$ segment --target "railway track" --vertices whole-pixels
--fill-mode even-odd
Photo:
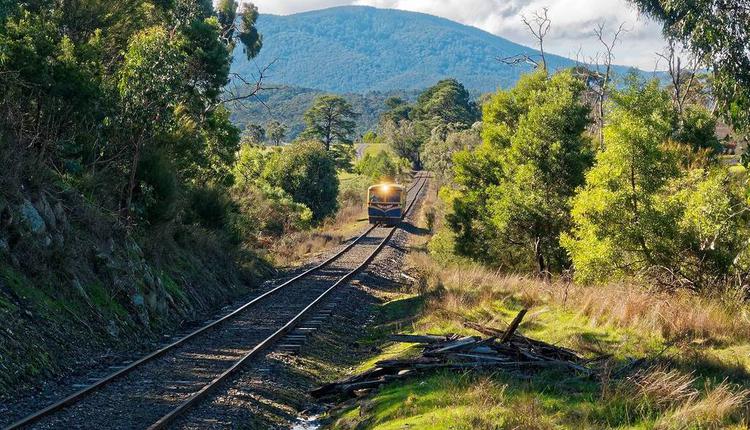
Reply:
[[[283,339],[298,340],[317,327],[336,304],[327,302],[332,293],[366,267],[388,242],[398,227],[371,226],[332,257],[262,294],[228,314],[194,331],[166,346],[96,381],[63,399],[8,426],[6,430],[32,427],[41,429],[62,428],[162,429],[211,394],[214,389],[237,373],[246,364]],[[417,175],[408,190],[407,213],[411,211],[428,179],[427,175]],[[279,346],[293,349],[292,344]]]

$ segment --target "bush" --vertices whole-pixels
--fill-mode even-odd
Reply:
[[[355,175],[341,181],[338,199],[340,207],[349,207],[364,206],[366,202],[366,195],[368,187],[373,184],[369,177],[359,175]]]
[[[234,183],[243,186],[247,184],[253,183],[261,179],[265,166],[269,161],[274,151],[269,149],[248,144],[243,144],[238,154],[236,163],[233,169]]]
[[[224,189],[208,186],[194,189],[190,192],[188,212],[186,217],[187,223],[197,223],[206,228],[215,229],[224,229],[227,225],[228,215],[231,205],[230,201]]]
[[[172,219],[175,215],[179,193],[178,181],[174,172],[174,167],[165,152],[157,150],[146,153],[139,164],[137,178],[140,184],[141,198],[137,208],[148,221],[152,223],[164,222]]]
[[[308,229],[312,221],[312,211],[303,204],[294,202],[292,198],[282,190],[265,185],[260,187],[252,186],[233,187],[232,193],[235,209],[231,214],[232,233],[237,241],[246,241],[248,237],[261,236],[280,236],[292,232]]]
[[[263,176],[271,186],[280,188],[290,195],[297,202],[303,204],[312,210],[314,221],[319,221],[332,214],[338,209],[337,200],[339,184],[335,162],[332,157],[322,144],[315,142],[298,142],[286,148],[281,152],[274,155],[266,166]]]
[[[356,164],[355,168],[356,172],[369,178],[374,181],[384,181],[388,180],[393,181],[399,172],[399,167],[396,161],[385,151],[382,150],[374,155],[368,153]]]
[[[689,145],[695,151],[707,150],[713,155],[721,154],[722,146],[716,135],[717,120],[707,108],[701,106],[691,105],[686,108],[683,114],[681,124],[674,137],[678,142]]]

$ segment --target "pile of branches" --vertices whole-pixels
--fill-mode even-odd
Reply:
[[[311,395],[316,398],[333,397],[350,397],[365,394],[372,389],[393,381],[409,378],[426,372],[443,369],[463,370],[482,368],[528,373],[545,369],[555,368],[572,373],[588,376],[593,372],[586,365],[587,361],[571,350],[526,337],[516,332],[526,312],[522,310],[505,331],[469,322],[464,324],[486,336],[430,335],[393,335],[388,338],[397,342],[422,344],[421,354],[416,358],[379,361],[374,368],[363,373],[340,381],[328,384],[311,391]]]

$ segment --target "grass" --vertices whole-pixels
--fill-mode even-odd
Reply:
[[[597,363],[595,378],[549,372],[533,375],[480,372],[435,374],[385,386],[370,397],[349,405],[333,417],[333,429],[555,429],[559,428],[678,429],[748,428],[750,413],[750,308],[737,297],[727,296],[708,298],[687,294],[658,294],[634,284],[616,284],[588,287],[565,282],[545,283],[532,278],[500,273],[472,263],[437,261],[426,252],[411,252],[410,265],[420,273],[419,294],[405,293],[382,306],[373,329],[373,341],[382,341],[387,332],[479,334],[463,325],[466,320],[503,329],[521,308],[530,309],[519,330],[525,335],[578,350],[587,359],[611,353],[611,358]],[[356,371],[368,369],[381,359],[410,356],[418,352],[412,345],[383,343],[380,354],[363,363]],[[412,245],[425,250],[426,238]],[[645,359],[642,366],[629,366],[635,359]]]
[[[387,144],[366,144],[363,155],[371,154],[369,155],[376,155],[381,152],[384,151],[390,154],[394,154],[392,148]]]

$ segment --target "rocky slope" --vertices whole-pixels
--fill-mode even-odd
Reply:
[[[12,395],[101,360],[111,352],[151,348],[159,335],[212,310],[251,288],[270,271],[270,267],[254,256],[244,256],[245,268],[235,263],[240,260],[222,241],[211,233],[196,227],[171,225],[149,227],[147,231],[132,230],[122,224],[116,216],[100,210],[75,191],[59,185],[42,187],[25,186],[0,192],[0,339],[0,395]]]

